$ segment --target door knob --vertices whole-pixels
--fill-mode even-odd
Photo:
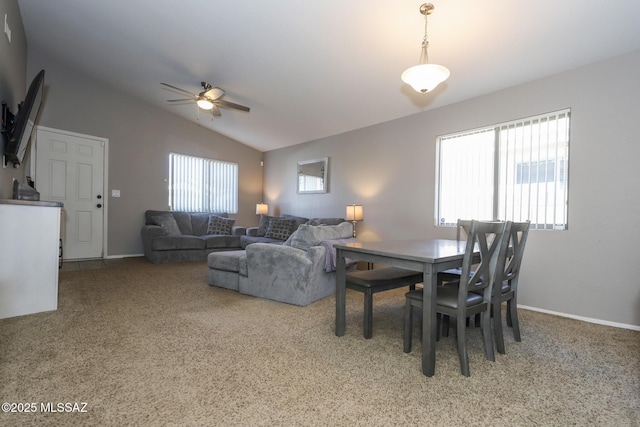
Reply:
[[[101,195],[97,195],[97,199],[101,199],[103,197]]]
[[[102,206],[102,204],[97,204],[96,206],[99,208],[103,207]]]

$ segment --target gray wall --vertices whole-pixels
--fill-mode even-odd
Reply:
[[[435,144],[438,135],[484,126],[568,107],[572,110],[570,158],[569,230],[564,232],[531,231],[521,277],[520,304],[575,316],[640,327],[640,265],[637,248],[640,232],[635,227],[640,211],[640,76],[640,50],[630,54],[431,111],[292,147],[265,153],[265,202],[269,204],[271,213],[294,213],[306,216],[343,216],[346,204],[359,203],[364,205],[364,221],[357,226],[358,236],[363,240],[426,238],[430,237],[455,238],[455,230],[434,228]],[[329,175],[330,193],[296,195],[296,161],[326,157],[330,158]]]
[[[57,62],[45,53],[30,49],[28,53],[28,75],[32,77],[41,69],[45,69],[45,95],[38,125],[105,138],[109,141],[108,176],[108,191],[105,200],[108,205],[108,247],[106,256],[123,256],[143,253],[140,231],[144,221],[144,211],[148,209],[168,209],[168,156],[170,151],[239,163],[239,214],[230,216],[236,219],[236,225],[256,225],[255,204],[262,200],[262,153],[236,141],[211,131],[104,84]],[[121,198],[111,198],[111,189],[120,189]],[[36,176],[36,189],[41,178]]]
[[[25,99],[27,88],[26,78],[27,58],[27,45],[17,0],[1,0],[0,7],[1,30],[0,35],[0,101],[5,102],[13,114],[17,114],[17,105]],[[0,198],[12,198],[12,183],[14,178],[21,182],[25,182],[25,167],[14,168],[10,165],[6,168],[0,165]],[[7,13],[7,21],[11,31],[11,44],[4,33],[4,17]],[[4,141],[0,138],[0,153],[4,153]],[[24,163],[29,162],[28,154]]]

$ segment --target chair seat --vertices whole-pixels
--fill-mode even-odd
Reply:
[[[458,286],[456,285],[448,284],[437,288],[437,299],[436,304],[440,306],[456,309],[458,306]],[[479,304],[483,302],[483,296],[472,292],[467,295],[467,307],[471,307]],[[407,293],[405,298],[409,299],[422,301],[423,297],[423,290],[415,290]]]

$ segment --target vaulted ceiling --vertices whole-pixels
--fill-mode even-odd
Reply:
[[[317,1],[285,0],[91,0],[18,0],[29,48],[45,51],[60,61],[171,112],[262,151],[298,144],[425,111],[640,49],[640,3],[636,0],[612,0],[605,2],[577,0],[540,0],[533,2],[506,0],[432,0],[436,10],[428,20],[430,62],[447,66],[452,76],[433,92],[421,96],[399,79],[403,70],[418,63],[425,19],[419,12],[420,0],[327,0]],[[197,93],[203,80],[226,91],[225,100],[252,107],[249,113],[223,109],[222,116],[211,120],[211,115],[201,111],[198,120],[194,104],[177,105],[166,102],[181,96],[161,86],[161,81]]]

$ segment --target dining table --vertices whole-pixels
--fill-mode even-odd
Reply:
[[[435,372],[436,314],[436,291],[438,282],[437,277],[439,272],[461,267],[467,242],[454,240],[438,239],[418,239],[416,240],[402,240],[367,242],[357,242],[334,245],[336,252],[336,307],[335,334],[340,337],[345,335],[346,325],[346,263],[345,259],[363,261],[423,272],[422,356],[422,373],[430,378]]]

